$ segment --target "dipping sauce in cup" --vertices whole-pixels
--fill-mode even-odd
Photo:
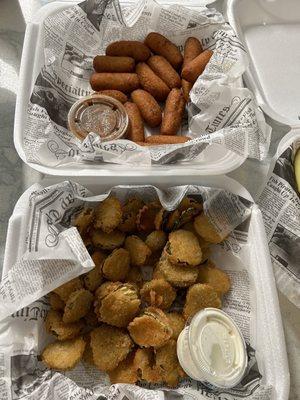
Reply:
[[[103,142],[122,138],[126,133],[128,128],[129,120],[128,116],[124,107],[120,102],[113,98],[100,94],[94,93],[79,100],[73,104],[68,114],[68,126],[75,136],[82,140],[91,132],[98,134]]]
[[[196,314],[179,335],[177,343],[177,355],[181,366],[186,373],[193,379],[207,383],[220,388],[231,388],[237,385],[243,379],[247,365],[247,355],[245,341],[239,329],[233,320],[224,312],[218,309],[212,308],[206,308]]]

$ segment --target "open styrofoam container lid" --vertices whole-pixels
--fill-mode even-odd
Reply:
[[[245,45],[251,60],[250,66],[245,74],[245,82],[254,92],[258,102],[264,112],[277,121],[295,127],[300,127],[300,48],[299,44],[300,38],[300,0],[228,0],[227,7],[227,14],[229,22],[235,30],[239,38]]]

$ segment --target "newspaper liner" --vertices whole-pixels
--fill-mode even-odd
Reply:
[[[80,185],[72,182],[65,182],[45,188],[37,184],[30,197],[29,209],[27,213],[28,231],[25,242],[26,250],[21,262],[23,268],[31,269],[31,275],[20,271],[19,261],[10,269],[16,273],[10,275],[15,279],[15,285],[10,285],[10,299],[3,305],[3,293],[6,293],[6,276],[0,290],[1,318],[15,308],[13,315],[6,318],[0,323],[0,398],[7,399],[66,399],[138,399],[146,398],[157,400],[164,398],[186,398],[203,399],[207,397],[226,400],[243,398],[269,400],[272,394],[272,388],[264,383],[264,378],[259,371],[255,354],[256,341],[255,318],[256,303],[253,284],[245,267],[248,258],[247,233],[247,220],[251,213],[252,202],[224,190],[197,186],[187,186],[173,187],[163,191],[151,186],[118,186],[113,188],[106,194],[95,196]],[[248,344],[247,348],[249,363],[248,371],[240,384],[233,389],[220,389],[186,378],[176,389],[170,389],[155,385],[131,385],[119,384],[110,386],[107,376],[94,368],[85,364],[79,364],[74,370],[63,373],[48,370],[38,357],[45,345],[51,340],[44,330],[44,320],[49,306],[47,300],[41,296],[73,277],[86,272],[90,267],[90,259],[83,248],[76,228],[70,228],[73,216],[85,206],[92,206],[106,198],[110,192],[123,201],[130,195],[138,194],[146,200],[159,199],[162,205],[169,210],[175,209],[185,194],[200,195],[204,202],[204,211],[219,232],[226,234],[234,230],[223,244],[215,246],[212,259],[230,275],[233,289],[223,298],[223,309],[236,320]],[[49,280],[42,279],[45,272],[45,265],[52,269],[54,265],[62,263],[60,253],[69,253],[70,241],[65,240],[66,236],[72,238],[72,250],[78,259],[87,261],[75,270],[72,262],[70,269],[72,274],[53,274]],[[43,287],[35,287],[36,291],[22,298],[26,285],[31,285],[32,280],[38,281]],[[17,283],[19,292],[18,301],[14,303],[12,294]],[[36,223],[37,214],[42,214],[40,228]],[[55,234],[49,242],[49,232]],[[36,237],[35,242],[27,239],[31,237]],[[38,211],[35,210],[42,204]],[[78,252],[79,247],[82,255]]]
[[[297,151],[300,147],[300,139],[291,138],[281,151],[279,158],[276,157],[271,165],[271,174],[258,200],[258,204],[262,212],[266,232],[269,243],[269,248],[277,285],[280,291],[286,295],[291,302],[300,308],[300,201],[300,197],[295,179],[294,162],[294,158]]]
[[[248,58],[244,48],[229,25],[225,23],[221,14],[215,10],[200,6],[198,12],[179,5],[163,7],[152,0],[142,0],[133,6],[120,6],[118,0],[88,0],[82,3],[50,16],[44,22],[44,64],[37,79],[29,102],[24,137],[24,147],[27,161],[48,166],[65,165],[84,161],[101,163],[105,162],[143,166],[194,160],[209,144],[216,143],[240,155],[261,160],[265,158],[269,147],[271,129],[266,123],[251,92],[247,89],[239,87],[242,75],[248,66]],[[91,132],[82,143],[67,129],[67,114],[72,104],[81,97],[91,93],[89,78],[92,71],[92,59],[97,54],[104,54],[106,46],[113,41],[122,39],[143,40],[150,31],[157,31],[165,35],[182,50],[186,39],[191,36],[197,37],[202,41],[203,47],[213,49],[214,53],[205,71],[198,79],[191,92],[191,102],[187,107],[188,115],[185,119],[180,133],[188,135],[193,139],[187,143],[171,146],[143,147],[125,139],[101,143],[100,137]]]

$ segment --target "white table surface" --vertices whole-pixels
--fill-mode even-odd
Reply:
[[[1,270],[5,242],[7,222],[11,214],[14,204],[22,192],[33,183],[40,179],[40,175],[31,169],[23,165],[16,152],[13,145],[13,121],[16,96],[18,89],[18,74],[20,63],[25,26],[25,21],[29,21],[31,17],[48,0],[4,0],[0,0],[0,131],[1,135],[0,148],[0,267]],[[291,377],[290,400],[300,400],[300,311],[282,295],[279,292],[279,298],[286,340]],[[268,166],[268,162],[261,164],[252,160],[247,160],[245,164],[229,175],[244,185],[254,197],[259,189],[259,184],[265,177]],[[271,153],[273,152],[284,131],[283,127],[274,126]],[[255,176],[255,180],[250,178]]]

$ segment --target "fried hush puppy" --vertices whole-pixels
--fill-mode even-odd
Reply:
[[[147,36],[144,42],[150,49],[154,53],[161,56],[165,57],[174,68],[177,69],[180,67],[183,61],[183,57],[178,49],[175,44],[174,44],[168,39],[162,35],[156,32],[150,32]]]
[[[131,57],[137,62],[141,61],[145,61],[149,58],[151,54],[149,49],[144,43],[137,41],[117,41],[108,45],[106,49],[106,56],[114,56]]]
[[[176,291],[168,282],[163,279],[154,279],[145,283],[142,288],[140,292],[141,298],[144,301],[149,305],[165,310],[170,308],[176,297]]]
[[[82,282],[78,276],[70,281],[53,290],[54,294],[55,293],[65,302],[67,301],[71,293],[82,288],[83,287]]]
[[[63,317],[63,322],[70,323],[78,321],[87,314],[90,308],[93,301],[93,294],[89,291],[85,289],[80,289],[70,294],[65,306]]]
[[[189,288],[186,297],[186,299],[183,311],[183,315],[186,320],[192,317],[199,311],[205,308],[211,307],[214,308],[221,308],[222,304],[221,300],[217,293],[212,286],[206,284],[202,284],[198,283],[200,284],[195,284]]]
[[[128,283],[123,283],[117,282],[115,286],[111,286],[111,291],[108,285],[105,289],[106,293],[103,295],[104,291],[99,290],[97,299],[95,303],[95,312],[97,315],[99,320],[106,323],[120,328],[125,327],[132,321],[134,317],[138,314],[141,302],[138,296],[138,291],[135,285]]]
[[[133,72],[135,67],[135,61],[133,58],[129,57],[106,56],[104,56],[106,55],[98,55],[94,58],[93,62],[93,66],[95,71],[98,72]]]
[[[129,335],[124,330],[113,327],[107,325],[103,325],[91,331],[90,335],[91,339],[90,344],[92,349],[93,355],[94,365],[102,371],[111,371],[115,369],[127,356],[130,352],[133,347],[133,343]]]
[[[68,370],[74,368],[76,364],[80,361],[83,355],[86,343],[82,337],[79,337],[74,339],[63,341],[57,341],[48,345],[44,350],[42,354],[42,361],[50,368],[61,370]]]
[[[138,375],[136,366],[134,362],[135,354],[135,352],[131,352],[126,358],[125,360],[121,361],[115,369],[111,371],[107,371],[110,379],[111,384],[120,383],[124,383],[133,384],[137,382],[138,380]]]
[[[110,233],[106,233],[100,230],[97,229],[92,232],[91,238],[94,246],[101,249],[106,250],[113,250],[122,246],[124,242],[125,238],[125,234],[124,233],[119,231],[120,230],[116,230]]]
[[[125,102],[124,106],[127,112],[129,120],[129,124],[127,134],[127,138],[133,141],[134,142],[142,142],[145,140],[144,127],[142,116],[138,107],[135,103],[129,102]]]
[[[169,312],[171,313],[167,313],[166,315],[169,321],[169,323],[173,331],[173,333],[172,338],[176,340],[181,332],[184,328],[185,324],[185,320],[181,314],[177,312]]]
[[[78,230],[80,235],[83,236],[86,234],[91,225],[93,221],[94,215],[94,210],[90,208],[85,208],[78,214],[75,217],[73,224]]]
[[[145,143],[138,143],[141,145],[150,145],[150,146],[154,145],[158,145],[177,144],[184,143],[192,139],[189,138],[191,137],[185,136],[179,136],[155,135],[151,135],[145,139]]]
[[[153,96],[149,93],[141,89],[137,89],[131,93],[132,100],[137,106],[145,122],[151,127],[155,127],[161,124],[162,118],[162,113],[159,105]]]
[[[202,258],[202,254],[200,246],[197,237],[193,233],[181,229],[181,230],[174,231],[169,234],[169,239],[165,247],[164,251],[169,261],[173,264],[186,266],[195,266],[201,263]]]
[[[106,233],[111,233],[120,223],[122,219],[122,207],[120,202],[116,197],[110,196],[103,201],[95,208],[95,214],[94,227],[101,230]]]
[[[151,255],[151,251],[149,247],[137,236],[133,235],[134,236],[128,236],[125,241],[125,248],[129,251],[131,263],[134,266],[142,266],[146,264],[147,258]]]
[[[45,321],[45,325],[46,331],[50,334],[54,335],[58,339],[56,340],[62,341],[74,338],[80,334],[84,327],[83,321],[80,321],[72,323],[64,323],[62,317],[62,313],[58,311],[52,310],[50,309],[48,313]]]
[[[103,264],[103,274],[105,278],[111,281],[121,281],[125,280],[129,270],[130,266],[130,254],[126,249],[120,248],[114,250],[105,260]]]
[[[83,280],[85,288],[93,293],[102,282],[103,280],[103,276],[102,269],[103,263],[106,257],[104,253],[98,250],[93,253],[91,257],[95,264],[95,267],[90,271],[87,274],[83,275]]]
[[[202,46],[200,42],[197,38],[193,37],[188,37],[185,43],[184,49],[183,68],[203,52],[203,50]]]
[[[167,241],[167,236],[165,232],[161,230],[158,230],[151,232],[147,237],[145,241],[146,245],[150,248],[153,253],[156,252],[161,251],[164,247]]]
[[[176,88],[172,89],[167,98],[164,111],[163,116],[162,122],[160,130],[161,135],[176,135],[181,126],[181,124],[185,109],[185,102],[183,94],[180,89]]]
[[[126,94],[125,94],[118,90],[112,90],[106,89],[108,90],[104,90],[97,92],[97,93],[105,95],[109,97],[111,97],[119,101],[123,104],[127,102],[128,100],[128,96],[127,98]]]
[[[171,264],[167,257],[162,256],[157,265],[153,273],[153,279],[164,279],[169,282],[172,286],[184,288],[190,286],[196,282],[198,275],[198,268],[194,267]]]
[[[61,299],[59,295],[53,292],[51,292],[48,297],[49,301],[50,307],[54,310],[60,311],[64,309],[65,305],[65,302]]]
[[[147,62],[150,67],[167,85],[170,89],[175,88],[180,88],[181,86],[181,80],[179,75],[169,62],[168,62],[166,58],[163,57],[158,55],[154,55],[149,58]]]
[[[193,84],[189,82],[184,79],[182,79],[181,83],[183,96],[186,102],[188,102],[190,98],[190,92],[193,86]]]
[[[205,50],[194,59],[184,66],[182,70],[182,75],[181,73],[182,78],[192,83],[194,83],[203,72],[210,59],[213,54],[214,53],[210,50]]]
[[[169,87],[165,83],[162,79],[158,77],[146,63],[139,63],[136,68],[136,73],[138,77],[140,84],[144,90],[148,92],[158,101],[164,101],[167,97],[170,91]],[[132,90],[138,89],[137,87]]]
[[[155,350],[155,362],[161,373],[162,380],[170,387],[174,387],[178,385],[180,379],[186,375],[180,366],[177,356],[177,344],[175,339],[171,339],[163,346]]]
[[[229,276],[225,272],[218,268],[209,265],[207,262],[206,265],[200,266],[199,269],[197,282],[207,284],[211,286],[217,292],[219,296],[226,294],[230,289],[230,280]]]
[[[106,72],[98,73],[96,72],[91,75],[90,80],[90,85],[94,91],[111,90],[116,90],[127,93],[139,88],[139,79],[137,73],[118,73]]]
[[[157,308],[153,307],[148,307],[143,311],[142,315],[135,318],[128,326],[128,330],[134,342],[140,346],[145,347],[158,347],[164,345],[171,337],[173,333],[168,320],[165,313],[161,310]]]
[[[224,238],[220,236],[208,218],[204,213],[202,213],[194,219],[194,227],[197,234],[207,242],[214,244],[221,243],[224,239]]]

